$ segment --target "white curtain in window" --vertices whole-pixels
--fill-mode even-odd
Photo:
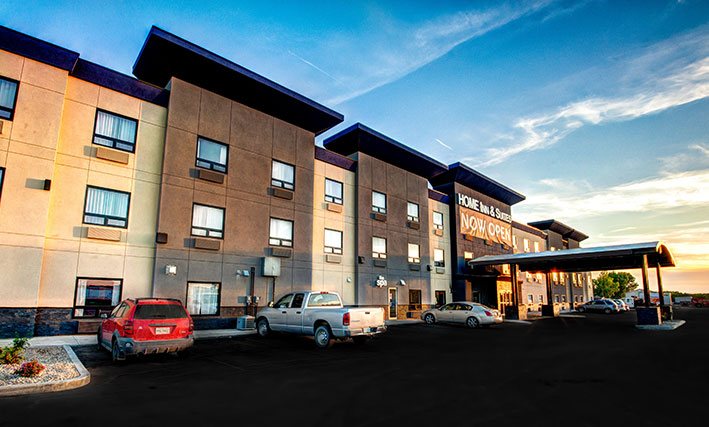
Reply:
[[[442,213],[438,212],[433,212],[433,223],[437,225],[443,225],[443,217]]]
[[[128,212],[129,194],[114,191],[89,187],[87,192],[86,205],[86,214],[92,214],[110,216],[122,218],[127,218]]]
[[[187,309],[190,314],[195,315],[212,315],[218,313],[219,284],[215,283],[188,283]]]
[[[199,137],[198,142],[198,158],[206,160],[219,164],[226,165],[227,159],[227,146],[222,144],[216,143]]]
[[[99,135],[105,136],[131,143],[135,143],[135,134],[137,122],[135,121],[116,116],[102,111],[98,111],[96,121],[96,127],[95,132]]]
[[[272,168],[272,178],[289,183],[294,183],[294,167],[274,160]]]
[[[372,205],[381,208],[385,209],[386,207],[386,196],[385,194],[374,191],[372,193]]]
[[[378,237],[374,237],[372,238],[372,242],[373,252],[376,253],[386,253],[386,239]]]
[[[10,109],[14,108],[14,104],[17,87],[17,83],[8,81],[0,78],[0,106]]]
[[[271,218],[270,225],[270,237],[273,238],[285,240],[292,240],[293,234],[293,223],[289,221]]]
[[[325,229],[325,247],[340,248],[342,247],[342,232],[334,230]]]
[[[413,244],[409,243],[408,246],[408,257],[411,258],[420,258],[420,248],[418,244]]]
[[[441,249],[434,249],[434,262],[443,262],[444,260],[444,251]]]
[[[193,219],[192,226],[219,230],[223,230],[224,211],[221,209],[195,204],[193,207]]]
[[[417,218],[419,217],[419,205],[414,203],[408,202],[407,209],[408,213],[408,217],[409,216]]]
[[[332,197],[342,199],[342,184],[338,182],[327,179],[325,181],[325,194]]]

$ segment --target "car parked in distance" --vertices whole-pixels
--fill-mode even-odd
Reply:
[[[97,336],[99,348],[110,350],[114,362],[125,360],[127,356],[143,354],[177,352],[185,350],[193,345],[193,334],[194,328],[193,321],[180,300],[159,298],[124,299],[109,315],[102,315],[103,320],[98,330]]]
[[[256,328],[259,336],[265,337],[272,331],[311,336],[315,337],[315,343],[318,348],[328,348],[334,340],[341,340],[352,338],[355,343],[364,343],[372,337],[386,331],[384,316],[384,309],[380,307],[344,307],[339,294],[332,292],[317,292],[303,291],[290,293],[282,297],[278,301],[259,311],[256,317]]]
[[[481,326],[488,326],[504,322],[503,321],[502,315],[499,311],[478,303],[464,301],[460,302],[453,302],[440,307],[427,310],[421,314],[421,318],[426,324],[445,323],[461,323],[471,328],[477,328]]]
[[[595,300],[589,301],[583,304],[578,307],[577,311],[582,312],[601,312],[607,314],[615,313],[619,313],[621,310],[616,303],[609,299],[597,299]]]
[[[624,311],[629,311],[629,307],[627,303],[620,299],[613,299],[612,301],[616,303],[621,311],[626,312]]]

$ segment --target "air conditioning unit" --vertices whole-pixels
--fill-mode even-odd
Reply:
[[[255,320],[254,316],[244,315],[246,316],[241,316],[237,318],[237,330],[246,330],[255,329]]]

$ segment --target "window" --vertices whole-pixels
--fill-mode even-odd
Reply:
[[[559,303],[560,301],[560,297],[559,295],[555,295],[554,298],[556,303]]]
[[[415,203],[409,202],[407,202],[407,219],[410,221],[419,222],[419,205]]]
[[[293,294],[289,294],[284,296],[275,303],[274,307],[277,308],[288,308],[289,305],[293,298]]]
[[[293,243],[293,221],[274,218],[270,218],[270,224],[269,245],[276,246],[292,247]]]
[[[228,146],[224,144],[204,138],[198,136],[197,145],[196,166],[207,169],[209,169],[224,173],[227,173],[228,151]]]
[[[422,308],[421,301],[422,303],[421,297],[422,295],[421,290],[417,290],[409,289],[409,311],[420,311]]]
[[[540,252],[540,246],[539,242],[534,242],[534,252]]]
[[[109,314],[118,304],[121,300],[122,279],[105,279],[77,278],[76,292],[74,308],[74,317],[87,318],[94,318],[98,317],[102,314]]]
[[[516,249],[517,249],[517,236],[514,236],[513,234],[513,248]]]
[[[566,295],[562,295],[562,302],[566,303],[567,301],[567,297]]]
[[[13,120],[17,97],[18,87],[19,82],[5,78],[0,77],[0,119]]]
[[[532,280],[532,274],[528,272],[525,272],[525,278],[527,282],[531,282]]]
[[[525,238],[523,239],[524,251],[525,252],[529,252],[530,250],[529,240]]]
[[[408,243],[408,262],[417,264],[420,263],[420,246],[417,244]]]
[[[92,143],[113,148],[124,151],[135,152],[135,146],[137,130],[137,121],[133,119],[97,109],[94,134]]]
[[[187,309],[190,314],[194,316],[205,315],[219,315],[220,283],[206,283],[188,282],[187,287]]]
[[[510,275],[510,265],[508,264],[503,264],[502,267],[502,274],[505,275]]]
[[[372,210],[377,213],[386,214],[386,195],[372,190]]]
[[[373,258],[386,259],[387,256],[386,251],[386,238],[374,237],[372,238]]]
[[[302,293],[297,293],[296,295],[295,293],[291,306],[291,308],[302,308],[304,300],[304,294]]]
[[[0,167],[0,197],[1,199],[4,179],[5,168]]]
[[[437,267],[443,267],[445,266],[444,255],[444,250],[442,249],[434,249],[434,258],[434,265]]]
[[[341,182],[325,178],[325,201],[330,203],[343,204],[343,185]]]
[[[325,229],[324,238],[324,252],[327,253],[338,254],[342,254],[342,232],[337,230]]]
[[[89,186],[87,186],[86,198],[83,223],[114,227],[127,228],[130,193]]]
[[[436,290],[435,293],[436,307],[440,307],[446,304],[446,291]]]
[[[464,254],[464,260],[469,261],[467,260],[472,260],[474,257],[474,253],[472,252],[465,251]]]
[[[532,294],[529,294],[528,297],[528,303],[530,303],[530,304],[534,302],[534,299]]]
[[[225,208],[220,208],[197,204],[193,204],[193,214],[191,235],[196,236],[218,238],[223,238],[224,218]]]
[[[542,274],[540,273],[536,273],[536,280],[537,282],[541,282],[542,280]]]
[[[275,187],[278,187],[290,190],[294,190],[294,166],[274,160],[272,162],[272,180],[271,184]]]
[[[543,296],[544,295],[540,294],[538,296],[538,302],[542,303],[543,301]]]
[[[434,211],[432,216],[433,218],[433,228],[443,230],[444,226],[443,214],[439,212],[435,211]]]
[[[325,293],[316,293],[310,295],[308,301],[308,307],[324,307],[341,306],[342,304],[339,297],[335,294]]]

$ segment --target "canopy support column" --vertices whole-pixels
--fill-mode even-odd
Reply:
[[[513,306],[519,306],[519,291],[517,281],[517,264],[510,264],[510,277],[511,281],[512,301]]]
[[[643,255],[642,260],[642,276],[644,296],[644,304],[646,308],[650,308],[650,303],[651,297],[648,280],[648,262],[647,255]]]
[[[644,297],[644,307],[637,307],[636,310],[638,325],[660,325],[662,321],[661,315],[659,307],[652,305],[652,308],[650,305],[651,296],[649,287],[648,276],[648,260],[647,255],[643,255],[642,260],[642,274]]]
[[[551,273],[547,272],[545,274],[546,281],[546,285],[547,303],[542,306],[542,315],[545,316],[557,317],[559,314],[559,306],[553,302],[552,287],[552,280]]]

